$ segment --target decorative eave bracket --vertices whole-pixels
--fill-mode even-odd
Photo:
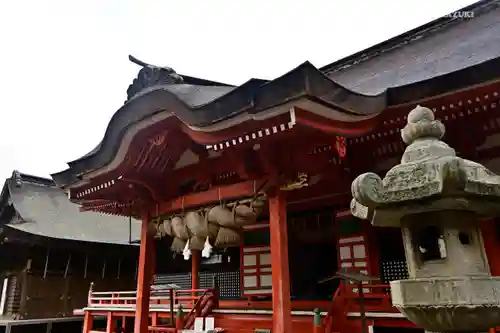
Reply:
[[[292,129],[296,124],[296,118],[295,109],[292,107],[289,111],[290,119],[288,123],[282,123],[271,126],[267,128],[263,128],[251,133],[246,134],[226,141],[211,145],[207,145],[205,149],[212,149],[215,151],[222,150],[230,147],[249,142],[250,141],[273,135],[282,132]]]

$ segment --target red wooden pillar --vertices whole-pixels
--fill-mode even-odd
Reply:
[[[127,319],[127,317],[126,316],[122,316],[121,325],[121,331],[119,332],[123,333],[128,332]]]
[[[155,327],[158,325],[158,312],[153,312],[152,315],[151,320],[151,324],[154,328]]]
[[[116,328],[115,326],[115,322],[113,317],[112,312],[108,312],[107,317],[106,333],[114,333]]]
[[[290,288],[289,272],[287,223],[286,204],[285,194],[278,190],[275,194],[269,198],[270,232],[271,261],[272,263],[272,293],[273,315],[273,333],[290,333],[292,324],[291,311]]]
[[[148,225],[149,223],[149,215],[142,220],[141,232],[140,249],[138,270],[137,285],[137,295],[135,319],[134,333],[147,333],[148,331],[149,309],[151,276],[153,271],[152,264],[153,266],[153,256],[151,253],[154,249],[154,241],[153,236],[149,231]]]
[[[199,272],[201,256],[201,251],[199,250],[192,250],[192,258],[191,256],[192,264],[192,289],[199,289]],[[197,292],[193,292],[192,297],[193,295],[193,306],[195,305],[196,301],[195,296],[196,298]]]
[[[201,256],[201,251],[197,250],[192,250],[192,289],[199,289],[199,272]]]
[[[485,251],[488,261],[490,268],[491,275],[496,276],[500,276],[500,258],[498,254],[500,250],[500,240],[498,239],[497,232],[494,219],[490,219],[486,220],[479,221],[479,226],[482,235]]]
[[[89,333],[93,328],[93,317],[90,312],[90,311],[86,310],[84,314],[83,333]]]

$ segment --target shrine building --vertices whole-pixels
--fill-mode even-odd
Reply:
[[[300,333],[317,332],[338,333],[424,331],[410,322],[392,306],[389,281],[408,278],[400,228],[377,228],[350,215],[351,183],[359,174],[370,171],[382,174],[398,163],[405,148],[400,134],[410,110],[420,105],[430,108],[446,126],[444,141],[456,149],[459,156],[483,163],[494,172],[500,174],[500,0],[484,0],[462,9],[473,14],[471,19],[444,17],[318,69],[308,61],[273,80],[251,79],[238,86],[182,75],[169,68],[150,65],[130,57],[141,69],[127,91],[126,103],[114,113],[98,146],[82,157],[68,163],[69,168],[51,176],[83,210],[142,219],[137,289],[89,295],[89,302],[82,310],[85,314],[84,333],[99,331],[94,324],[96,317],[107,317],[106,332],[177,332],[183,329],[219,327],[230,333],[247,332]],[[479,226],[492,275],[500,275],[500,225],[493,220],[483,220]],[[428,260],[447,258],[440,249],[440,235],[428,232],[419,245]],[[120,326],[118,318],[135,318],[133,326]],[[116,227],[118,233],[128,228],[126,223]]]
[[[71,202],[65,192],[55,185],[53,180],[13,171],[12,175],[4,182],[0,197],[0,273],[2,283],[0,301],[0,333],[75,332],[82,328],[83,320],[83,313],[74,313],[74,308],[83,308],[88,302],[89,285],[93,285],[92,292],[105,292],[132,288],[136,285],[138,250],[137,241],[140,234],[140,222],[136,220],[93,212],[80,212],[79,206]],[[96,326],[105,326],[102,319],[96,317]]]

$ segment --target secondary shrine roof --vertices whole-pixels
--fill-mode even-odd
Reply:
[[[307,103],[320,111],[313,112],[317,116],[347,124],[351,124],[373,118],[388,108],[455,91],[500,78],[500,0],[484,0],[463,9],[474,12],[474,19],[458,19],[442,18],[368,49],[319,69],[306,62],[282,76],[270,81],[252,79],[238,87],[180,75],[170,68],[153,66],[131,59],[142,67],[137,77],[128,89],[126,102],[112,117],[101,143],[89,153],[74,161],[68,163],[70,169],[51,175],[59,185],[65,186],[81,179],[81,175],[109,164],[118,153],[123,142],[130,141],[125,135],[131,127],[144,128],[155,122],[173,116],[191,131],[210,133],[221,131],[247,121],[267,119],[289,108],[290,104]]]
[[[470,67],[498,57],[500,53],[500,1],[483,0],[462,9],[458,12],[474,11],[474,18],[452,20],[448,18],[443,18],[436,20],[410,31],[321,68],[324,73],[338,83],[352,90],[365,94],[380,94],[389,87],[399,87],[427,80]]]
[[[65,192],[56,186],[52,180],[24,174],[14,171],[12,176],[5,181],[0,198],[0,212],[1,224],[18,231],[44,237],[76,241],[129,245],[129,222],[127,218],[91,212],[81,212],[78,205],[71,202]],[[140,235],[140,223],[132,218],[132,227],[131,240],[136,241]],[[12,207],[14,214],[6,213]]]

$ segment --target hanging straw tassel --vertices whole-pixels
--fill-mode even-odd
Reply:
[[[177,237],[175,237],[172,242],[171,246],[171,250],[175,253],[182,253],[186,246],[187,241],[181,239]]]
[[[187,240],[186,245],[183,251],[184,260],[189,260],[189,259],[191,255],[191,250],[189,249],[189,245],[190,241],[188,240]]]
[[[207,258],[209,258],[211,254],[212,250],[213,247],[211,246],[209,241],[209,237],[207,236],[204,246],[203,250],[202,251],[202,257]]]

